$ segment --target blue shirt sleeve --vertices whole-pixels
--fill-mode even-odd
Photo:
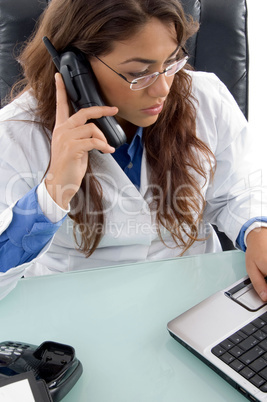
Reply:
[[[36,186],[17,202],[13,209],[13,219],[9,226],[0,236],[0,272],[5,272],[11,268],[30,261],[36,257],[42,249],[49,241],[53,236],[61,225],[65,218],[56,223],[52,223],[42,212],[39,205],[36,192],[37,186]]]
[[[267,222],[267,217],[256,217],[247,221],[242,227],[240,231],[236,241],[237,245],[242,251],[246,251],[246,246],[244,241],[245,233],[245,232],[250,225],[257,221],[260,222]]]

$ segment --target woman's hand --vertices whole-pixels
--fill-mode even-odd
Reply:
[[[104,135],[97,127],[94,123],[85,124],[88,120],[115,115],[119,110],[115,107],[108,107],[106,106],[85,108],[70,116],[67,96],[63,80],[60,74],[56,73],[56,80],[57,101],[56,122],[52,136],[51,149],[51,158],[50,167],[45,180],[47,190],[56,203],[63,208],[67,209],[69,203],[75,194],[79,189],[83,178],[86,172],[88,160],[88,150],[96,149],[104,153],[111,153],[116,150],[108,144]]]
[[[267,284],[265,278],[267,275],[267,228],[263,227],[252,230],[248,235],[247,238],[246,263],[247,272],[256,291],[259,295],[263,301],[267,301]]]

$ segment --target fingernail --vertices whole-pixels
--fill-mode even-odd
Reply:
[[[267,292],[266,291],[262,291],[262,293],[261,291],[259,295],[260,297],[263,301],[267,301]]]

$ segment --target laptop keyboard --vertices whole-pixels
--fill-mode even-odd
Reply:
[[[219,344],[212,348],[211,352],[219,358],[229,366],[240,374],[263,392],[267,392],[267,312],[266,312],[230,336]]]

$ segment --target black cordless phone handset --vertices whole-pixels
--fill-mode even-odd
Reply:
[[[97,86],[97,82],[90,64],[83,53],[74,48],[58,53],[47,37],[43,37],[43,41],[47,49],[50,54],[57,69],[61,74],[67,91],[75,111],[78,111],[79,109],[93,106],[105,106],[105,104],[101,98]],[[126,135],[114,117],[106,116],[98,119],[92,120],[104,134],[109,145],[117,148],[126,142]]]

